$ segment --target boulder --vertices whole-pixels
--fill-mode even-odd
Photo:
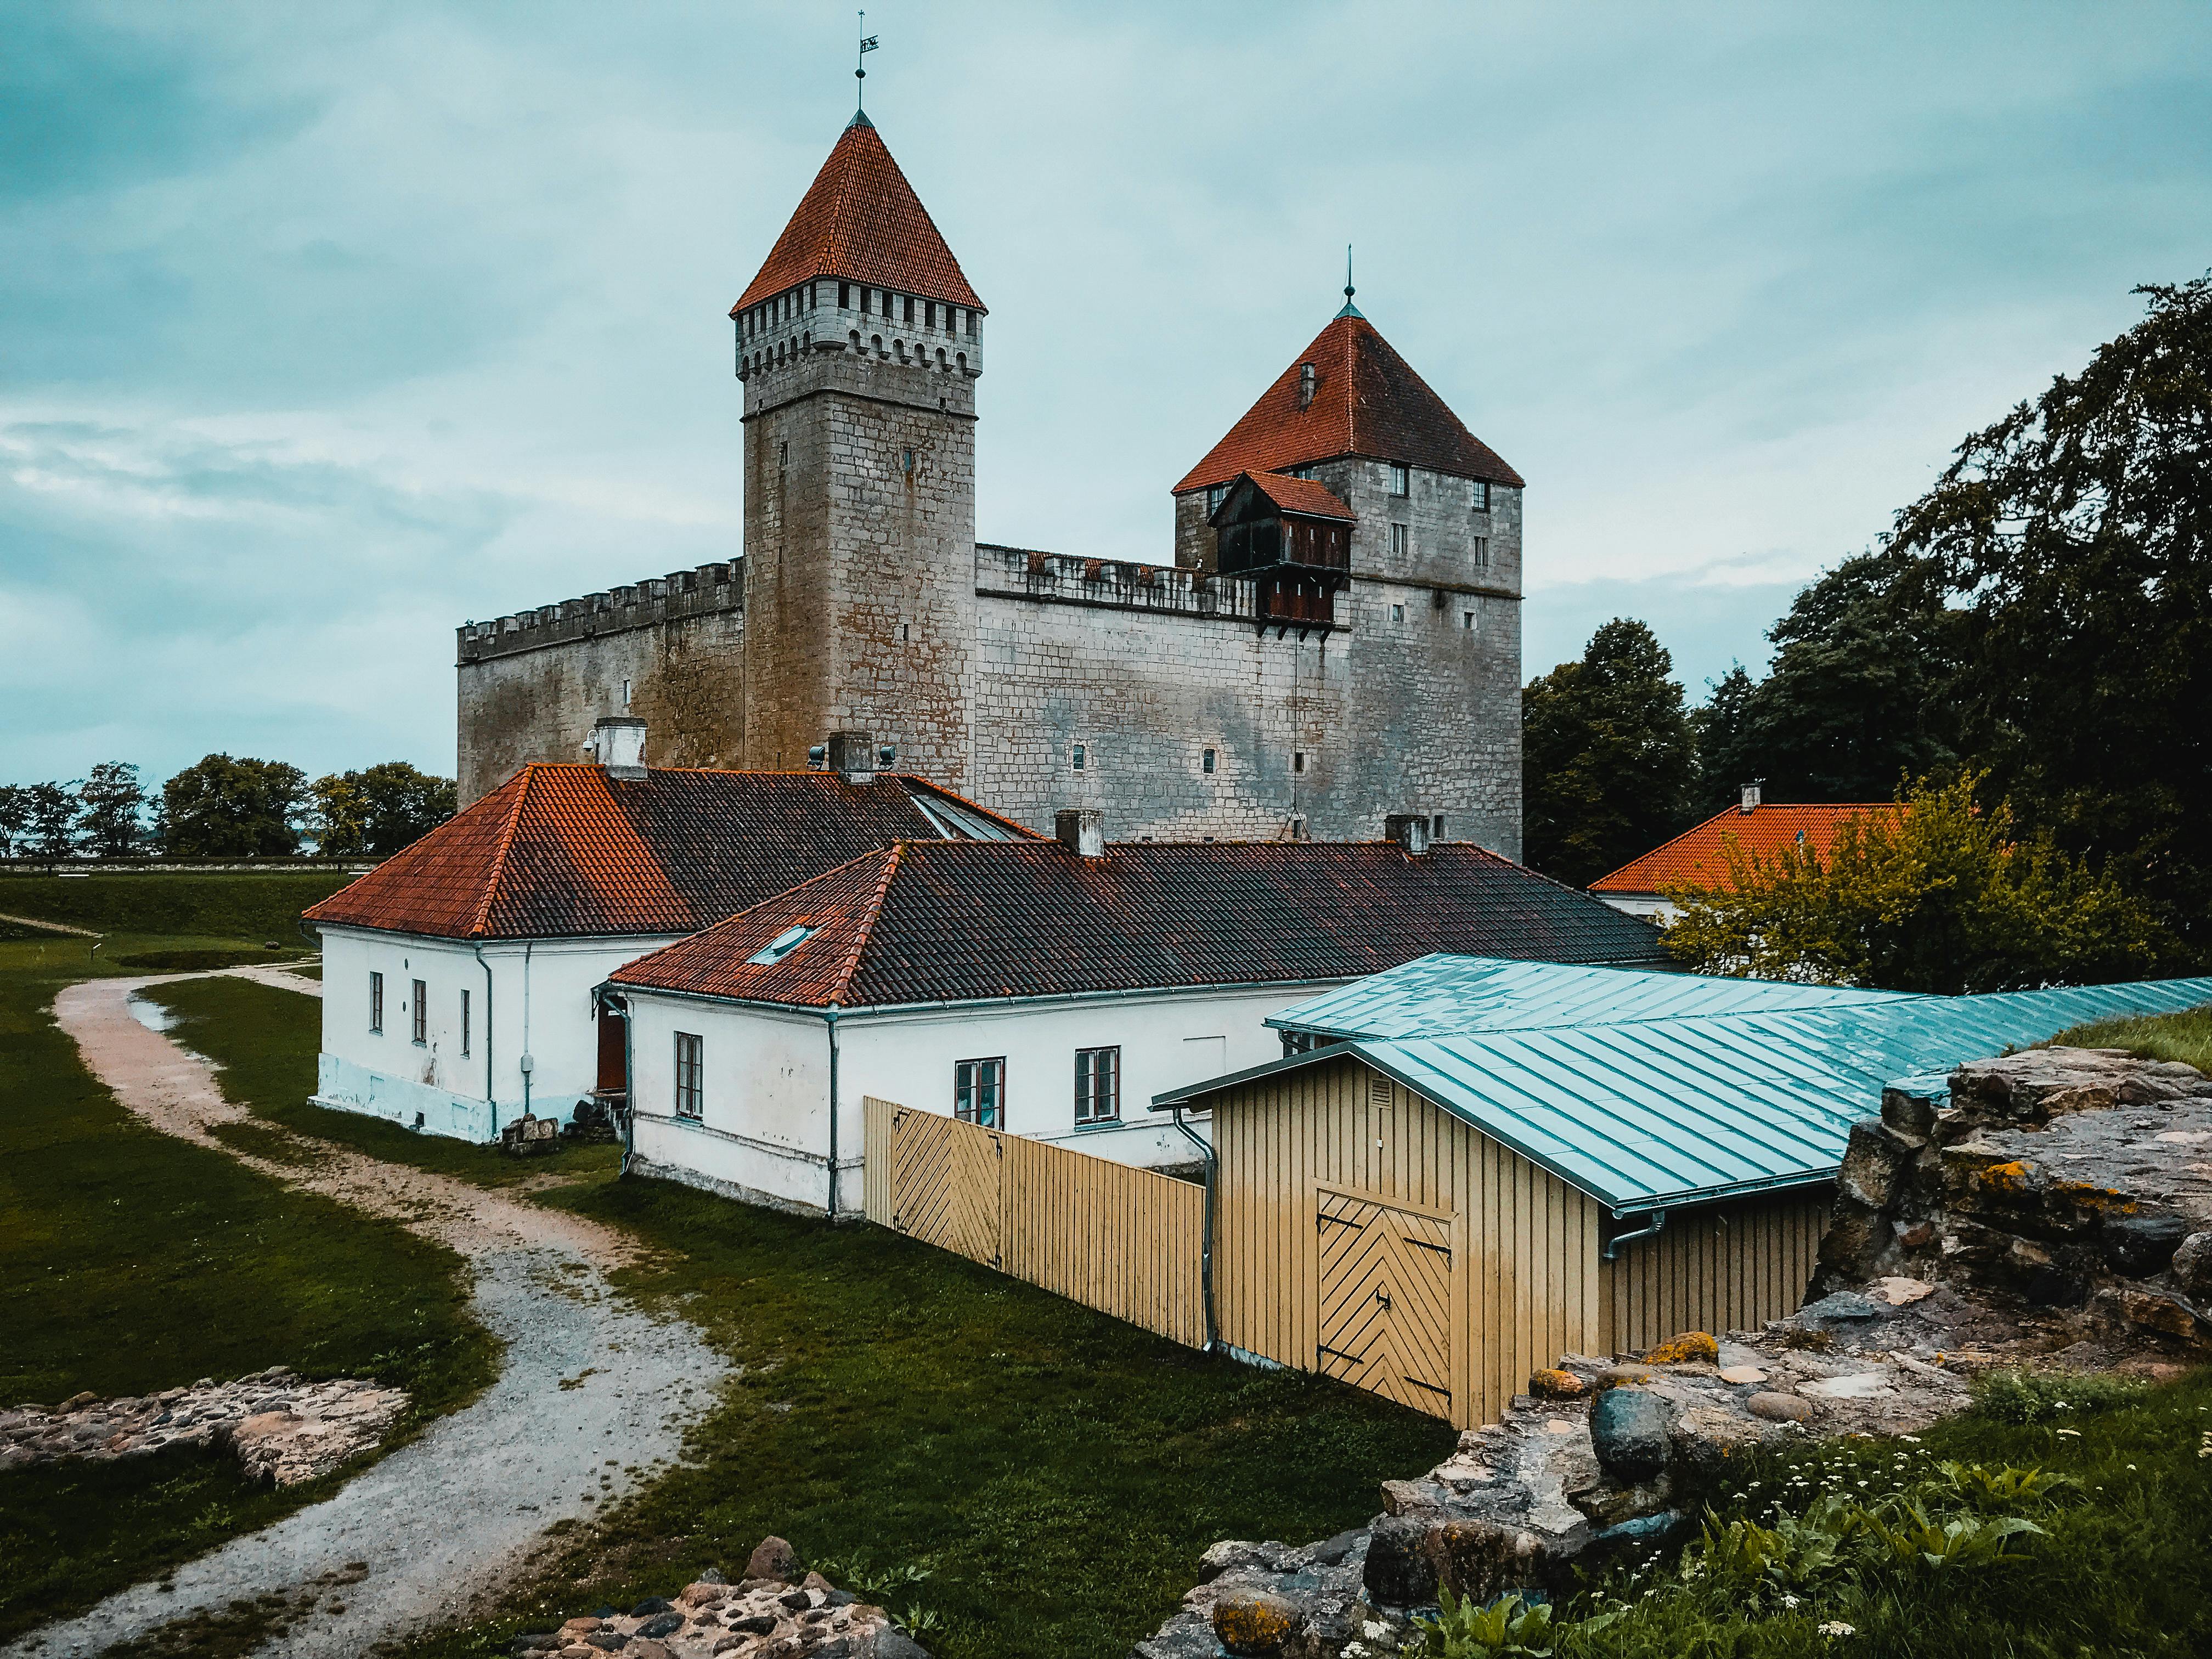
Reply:
[[[1843,1323],[1857,1324],[1874,1320],[1890,1311],[1887,1307],[1866,1296],[1854,1291],[1837,1291],[1805,1305],[1792,1317],[1793,1322],[1806,1326]]]
[[[1796,1395],[1773,1391],[1761,1391],[1751,1395],[1746,1403],[1746,1408],[1754,1416],[1767,1421],[1804,1423],[1814,1415],[1817,1408],[1809,1401]]]
[[[631,1617],[646,1619],[671,1611],[672,1603],[665,1598],[655,1596],[645,1598],[631,1608]]]
[[[1481,1518],[1449,1520],[1431,1528],[1423,1543],[1440,1587],[1462,1598],[1486,1602],[1506,1589],[1547,1585],[1558,1580],[1565,1561],[1533,1532],[1502,1521]]]
[[[2147,1278],[2166,1270],[2191,1232],[2188,1218],[2172,1212],[2143,1209],[2130,1213],[2106,1216],[2100,1241],[2105,1261],[2113,1272],[2131,1279]]]
[[[1622,1386],[1611,1389],[1600,1395],[1591,1408],[1590,1431],[1598,1462],[1611,1474],[1632,1482],[1655,1475],[1665,1468],[1668,1458],[1675,1413],[1670,1403],[1644,1387]]]
[[[1572,1372],[1558,1369],[1542,1369],[1533,1372],[1529,1379],[1528,1392],[1536,1398],[1550,1400],[1571,1400],[1581,1398],[1590,1391],[1589,1385]]]
[[[672,1650],[664,1643],[655,1638],[637,1638],[632,1640],[625,1650],[625,1659],[673,1659]]]
[[[1649,1480],[1626,1483],[1609,1477],[1572,1496],[1571,1501],[1599,1530],[1609,1530],[1629,1520],[1650,1515],[1670,1507],[1674,1493],[1674,1477],[1663,1472]]]
[[[797,1553],[790,1543],[779,1536],[769,1535],[754,1550],[749,1559],[745,1574],[746,1578],[766,1578],[795,1583],[803,1576],[803,1568]]]
[[[1372,1529],[1362,1577],[1369,1596],[1378,1605],[1401,1607],[1426,1605],[1435,1601],[1437,1579],[1434,1562],[1422,1547],[1429,1524],[1419,1516],[1385,1516],[1377,1520]]]
[[[889,1625],[878,1627],[859,1638],[851,1650],[849,1659],[930,1659],[926,1650],[902,1632]]]
[[[1714,1364],[1718,1359],[1718,1345],[1714,1336],[1701,1331],[1692,1331],[1680,1334],[1662,1343],[1644,1355],[1644,1363],[1653,1365],[1666,1365],[1693,1363]]]
[[[1600,1391],[1626,1386],[1636,1386],[1650,1382],[1655,1374],[1649,1366],[1633,1362],[1605,1367],[1597,1373],[1594,1385]]]
[[[1858,1121],[1851,1126],[1838,1177],[1839,1193],[1873,1210],[1887,1210],[1897,1193],[1897,1178],[1918,1146],[1907,1144],[1878,1117]]]
[[[640,1626],[635,1633],[637,1638],[656,1640],[674,1635],[683,1628],[687,1620],[682,1613],[672,1610],[653,1615]]]
[[[1302,1614],[1297,1603],[1285,1597],[1265,1590],[1232,1591],[1215,1601],[1212,1618],[1213,1631],[1227,1653],[1239,1659],[1262,1659],[1279,1654],[1297,1630]]]
[[[2190,1234],[2175,1252],[2171,1265],[2175,1282],[2188,1294],[2200,1301],[2212,1299],[2212,1231]]]

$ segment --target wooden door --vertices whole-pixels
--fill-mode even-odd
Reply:
[[[1320,1239],[1318,1370],[1425,1413],[1449,1418],[1451,1412],[1452,1224],[1449,1218],[1325,1189],[1318,1194],[1317,1220]]]
[[[891,1125],[892,1228],[995,1267],[1002,1261],[1002,1137],[997,1133],[932,1114],[902,1109],[894,1113]]]

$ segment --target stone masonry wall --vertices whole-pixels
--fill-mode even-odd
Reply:
[[[743,764],[744,616],[741,565],[719,562],[464,628],[458,636],[459,796],[463,806],[483,796],[529,762],[579,762],[598,718],[627,713],[648,721],[647,758],[654,765],[715,767]]]

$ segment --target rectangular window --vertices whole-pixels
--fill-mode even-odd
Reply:
[[[965,313],[965,333],[967,337],[972,340],[977,337],[976,313],[970,308]]]
[[[1216,485],[1208,488],[1206,494],[1206,507],[1209,517],[1218,509],[1226,493],[1226,485]]]
[[[1217,763],[1217,750],[1212,748],[1206,748],[1202,750],[1201,766],[1203,774],[1211,775],[1215,772]]]
[[[872,290],[865,285],[860,289],[860,312],[864,316],[872,314]]]
[[[1391,620],[1394,624],[1402,624],[1405,620],[1405,606],[1401,604],[1394,604],[1391,607]]]
[[[632,682],[626,678],[622,683],[622,705],[626,710],[632,705]]]
[[[459,994],[459,1046],[461,1056],[466,1057],[471,1054],[471,992],[464,988]]]
[[[1391,463],[1389,469],[1389,484],[1390,493],[1393,496],[1405,497],[1409,495],[1410,475],[1408,465]]]
[[[1489,538],[1486,537],[1472,538],[1471,549],[1473,563],[1476,568],[1486,570],[1491,564]]]
[[[1075,1121],[1078,1126],[1118,1121],[1120,1115],[1120,1048],[1115,1046],[1078,1050],[1075,1056]]]
[[[369,976],[370,1008],[369,1030],[372,1034],[380,1034],[383,1030],[384,995],[384,976],[380,972],[372,971]]]
[[[424,1046],[427,1042],[427,992],[424,981],[417,979],[411,981],[411,1038],[416,1046]]]
[[[925,301],[923,322],[925,328],[933,329],[936,325],[936,307],[933,301]]]
[[[1302,773],[1305,770],[1306,756],[1304,751],[1294,751],[1293,768],[1294,773]]]
[[[1409,541],[1409,530],[1407,525],[1394,523],[1391,526],[1391,550],[1394,556],[1401,558],[1407,554]]]
[[[702,1039],[699,1035],[679,1032],[674,1034],[675,1071],[674,1074],[675,1114],[679,1118],[697,1121],[702,1117]]]
[[[915,321],[915,300],[909,296],[903,301],[902,312],[902,321],[910,326]]]
[[[1472,510],[1480,513],[1487,513],[1491,508],[1490,485],[1486,481],[1476,480],[1470,483]]]
[[[850,307],[850,284],[841,281],[838,284],[838,306],[840,309],[847,309]]]
[[[1431,820],[1431,841],[1441,841],[1444,838],[1445,828],[1445,819],[1443,814],[1435,814]]]
[[[1085,770],[1087,756],[1085,744],[1079,743],[1073,745],[1072,753],[1072,769],[1077,773]]]
[[[1477,631],[1477,611],[1471,609],[1463,612],[1463,631],[1472,634]]]
[[[1002,1057],[957,1060],[955,1069],[955,1115],[957,1120],[988,1128],[1004,1128],[1003,1102],[1006,1060]]]

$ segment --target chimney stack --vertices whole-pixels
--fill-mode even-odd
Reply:
[[[827,747],[828,770],[841,775],[846,782],[854,784],[872,784],[876,775],[876,754],[872,733],[864,731],[846,731],[830,732]]]
[[[605,716],[596,720],[589,749],[595,763],[603,768],[611,778],[629,781],[642,781],[647,776],[643,751],[647,722],[631,716]]]
[[[1104,848],[1102,812],[1094,809],[1061,809],[1055,814],[1055,837],[1061,845],[1082,857],[1091,859],[1103,857]]]
[[[1430,844],[1430,821],[1426,815],[1393,814],[1386,816],[1384,831],[1386,839],[1399,845],[1410,856],[1421,856],[1427,851]]]
[[[1747,815],[1751,814],[1761,803],[1761,782],[1756,781],[1742,786],[1741,791],[1740,813]]]

